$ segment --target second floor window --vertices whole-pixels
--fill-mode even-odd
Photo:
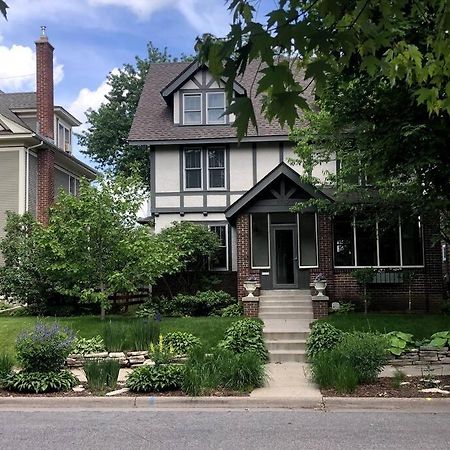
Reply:
[[[186,149],[184,153],[185,175],[185,189],[202,189],[202,149]]]
[[[212,93],[207,93],[207,124],[223,124],[226,122],[226,118],[224,114],[225,110],[225,92],[214,92]]]
[[[67,152],[71,152],[71,130],[63,125],[62,123],[58,122],[58,141],[57,143],[58,147],[62,149]]]
[[[183,94],[183,123],[187,125],[200,124],[202,123],[202,96],[199,92],[199,94]]]
[[[221,189],[225,188],[225,151],[222,147],[222,149],[208,149],[208,187],[211,189]]]

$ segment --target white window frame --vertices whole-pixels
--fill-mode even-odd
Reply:
[[[268,230],[267,230],[268,252],[268,263],[270,263],[266,266],[255,266],[253,262],[253,214],[250,214],[250,246],[251,268],[254,269],[271,269],[271,248],[270,225],[270,215],[269,213],[265,213],[267,218],[267,224]]]
[[[226,267],[221,267],[215,268],[211,266],[211,258],[209,258],[208,263],[208,267],[210,271],[224,272],[229,270],[229,238],[228,234],[229,232],[228,228],[228,224],[224,223],[210,223],[209,225],[208,223],[208,228],[211,232],[211,227],[224,227],[225,229],[225,239],[226,261]],[[219,247],[223,248],[223,245]]]
[[[197,92],[186,92],[188,93],[183,93],[183,125],[199,125],[203,124],[203,97],[201,92],[195,93]],[[185,98],[188,96],[200,96],[200,109],[198,110],[186,110],[186,105]],[[186,122],[186,112],[197,112],[200,111],[200,122],[194,122],[190,123]]]
[[[206,150],[207,177],[207,189],[210,191],[223,191],[227,190],[227,151],[225,147],[208,147]],[[224,153],[224,164],[223,169],[221,168],[211,168],[209,165],[209,151],[212,150],[222,150]],[[210,170],[223,170],[224,172],[224,186],[222,187],[211,187],[210,184]]]
[[[208,116],[209,108],[210,110],[209,103],[209,96],[212,95],[222,94],[224,102],[223,113],[226,111],[226,99],[225,92],[221,91],[215,91],[211,92],[207,92],[206,95],[206,109],[205,114],[206,120],[206,124],[214,124],[219,125],[226,124],[226,116],[225,114],[222,115],[221,119],[220,119],[216,121],[209,121]],[[216,110],[221,109],[223,108],[210,108]]]
[[[183,187],[185,191],[202,191],[203,189],[203,149],[200,147],[193,147],[191,148],[187,147],[183,149]],[[200,178],[201,184],[200,182],[200,187],[196,188],[188,188],[186,185],[187,178],[186,173],[187,170],[198,170],[200,169]],[[191,150],[196,150],[200,152],[200,168],[188,168],[186,166],[186,152],[189,151],[193,151]]]
[[[64,151],[68,153],[72,153],[72,133],[71,128],[66,125],[65,123],[58,119],[57,122],[57,130],[56,134],[57,138],[57,146]],[[60,142],[60,136],[59,129],[61,126],[64,130],[63,135],[63,142]],[[69,137],[69,141],[68,144],[69,148],[66,148],[66,135],[70,136]]]
[[[403,262],[402,237],[401,217],[398,218],[399,222],[398,230],[399,234],[400,260],[400,265],[392,265],[384,266],[380,265],[379,254],[379,243],[378,220],[376,218],[376,237],[377,259],[377,265],[370,266],[364,265],[358,265],[357,254],[356,220],[356,216],[353,216],[351,224],[354,247],[354,257],[355,265],[347,266],[339,266],[334,264],[335,260],[335,252],[334,231],[333,234],[333,267],[339,269],[352,269],[363,268],[386,269],[404,269],[425,268],[424,233],[421,215],[418,217],[418,221],[421,225],[422,256],[423,264],[419,265],[404,265]]]
[[[319,257],[318,234],[318,219],[317,214],[318,213],[314,212],[315,222],[315,237],[316,259],[316,265],[308,266],[302,266],[301,263],[300,240],[300,213],[297,213],[297,230],[298,236],[297,235],[298,250],[297,248],[298,253],[297,258],[298,256],[298,268],[301,269],[307,269],[318,268],[319,266]]]

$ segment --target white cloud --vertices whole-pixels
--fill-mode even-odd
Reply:
[[[0,89],[11,92],[13,91],[34,90],[36,77],[36,55],[34,50],[30,47],[18,45],[15,44],[10,47],[0,45],[0,60],[8,63],[0,65]],[[59,83],[63,78],[64,74],[63,65],[57,63],[55,58],[54,63],[54,80],[55,84]]]
[[[80,131],[87,127],[85,113],[89,109],[97,110],[105,100],[105,96],[111,91],[106,79],[94,90],[87,88],[81,89],[77,97],[68,107],[69,112],[84,123],[79,130]],[[114,68],[111,72],[115,74],[118,73],[118,69]]]

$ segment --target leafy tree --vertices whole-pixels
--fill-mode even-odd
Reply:
[[[229,0],[229,8],[233,13],[233,23],[227,38],[221,39],[205,34],[197,43],[200,59],[209,63],[210,70],[217,76],[224,76],[228,79],[227,90],[231,99],[233,81],[243,73],[249,62],[260,58],[262,76],[255,84],[257,93],[265,93],[263,108],[269,119],[275,119],[292,127],[298,117],[298,109],[309,109],[304,93],[308,85],[314,82],[317,93],[322,90],[329,75],[351,67],[357,72],[383,76],[392,86],[402,82],[412,89],[416,103],[426,105],[428,112],[437,115],[450,112],[450,80],[449,76],[450,38],[448,32],[450,25],[450,3],[445,0],[279,0],[276,8],[268,13],[265,22],[255,21],[255,9],[257,2],[253,0]],[[236,97],[229,109],[238,115],[235,124],[239,138],[245,134],[250,121],[256,126],[252,102],[248,97]],[[306,83],[298,84],[299,71],[303,72]]]
[[[144,181],[148,181],[149,175],[149,159],[145,147],[128,145],[127,141],[133,118],[135,114],[140,96],[151,64],[165,62],[178,61],[168,53],[166,48],[162,51],[155,47],[150,41],[147,45],[147,55],[143,58],[136,56],[134,64],[125,64],[117,73],[112,72],[108,75],[107,82],[110,88],[110,92],[106,97],[106,101],[96,110],[89,110],[86,114],[90,127],[79,136],[79,142],[84,147],[82,151],[100,165],[100,167],[113,173],[127,176],[137,171]],[[182,55],[181,60],[190,60],[190,57]]]
[[[7,19],[7,9],[9,8],[5,1],[1,0],[0,1],[0,13],[5,17],[3,18]]]

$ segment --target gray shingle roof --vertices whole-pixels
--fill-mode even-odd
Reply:
[[[192,63],[186,62],[182,63],[160,63],[151,65],[132,125],[129,135],[129,139],[132,143],[169,141],[174,142],[186,140],[223,139],[236,140],[236,129],[229,125],[209,125],[181,126],[173,123],[173,116],[172,107],[168,106],[161,94],[161,90],[165,87],[182,72],[188,68]],[[276,120],[270,123],[261,112],[262,96],[255,97],[257,86],[254,80],[259,77],[258,72],[260,65],[258,61],[254,61],[248,66],[244,75],[237,80],[247,91],[247,95],[251,96],[254,106],[258,127],[258,131],[252,127],[249,128],[247,137],[275,137],[286,138],[289,133],[287,126],[283,129]],[[307,97],[312,98],[312,88],[307,91]]]
[[[29,128],[18,116],[11,111],[15,109],[36,108],[36,92],[9,93],[0,92],[0,113],[9,119],[15,122],[24,127]]]

